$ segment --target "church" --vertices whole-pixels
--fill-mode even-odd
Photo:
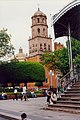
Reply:
[[[16,57],[19,61],[24,61],[28,62],[27,61],[36,62],[40,62],[40,56],[46,52],[46,51],[48,52],[52,52],[52,46],[53,48],[52,44],[52,40],[51,36],[48,36],[48,29],[47,20],[47,16],[38,8],[37,12],[33,13],[35,14],[31,17],[32,22],[31,29],[31,38],[30,36],[28,40],[29,46],[29,56],[26,56],[24,59],[25,54],[24,56],[24,53],[22,53],[22,49],[20,47],[19,52],[16,56]],[[44,65],[46,77],[46,81],[44,82],[42,87],[45,88],[49,88],[51,84],[51,82],[52,82],[52,86],[55,88],[57,87],[56,82],[56,72],[53,71],[54,75],[53,75],[51,79],[51,77],[49,73],[50,73],[50,69],[49,71]],[[34,87],[34,83],[28,83],[27,86],[29,88]],[[22,57],[20,56],[22,55]],[[52,79],[52,81],[50,80]],[[21,57],[21,60],[20,58]],[[22,59],[23,57],[23,60]],[[26,60],[25,59],[26,57]]]

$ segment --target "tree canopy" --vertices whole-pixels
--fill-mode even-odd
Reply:
[[[62,48],[64,49],[54,51],[54,55],[55,53],[57,57],[56,65],[56,68],[64,75],[69,72],[69,63],[68,52],[67,48]]]
[[[43,83],[41,82],[35,82],[35,86],[39,86],[37,87],[43,86]]]
[[[20,83],[35,82],[41,82],[45,81],[45,71],[43,65],[39,64],[41,63],[33,62],[10,62],[12,63],[8,63],[0,65],[0,72],[1,70],[0,75],[1,76],[4,78],[4,81],[1,82],[10,83]]]
[[[74,58],[76,59],[73,61],[77,68],[80,68],[80,55],[78,55]]]
[[[41,60],[42,64],[44,64],[50,69],[55,69],[55,68],[60,71],[63,75],[67,74],[69,71],[69,60],[68,56],[69,58],[68,53],[68,49],[66,48],[62,48],[64,49],[56,50],[55,51],[50,53],[51,52],[47,52],[41,56]],[[74,61],[73,63],[76,64],[77,68],[78,67],[80,66],[79,58],[80,60],[80,41],[74,39],[73,38],[71,42],[72,48],[72,57]]]
[[[54,70],[52,69],[57,69],[65,75],[68,71],[69,69],[68,55],[67,49],[66,48],[62,48],[64,49],[54,51],[54,52],[49,53],[49,52],[46,53],[41,56],[42,65],[43,64],[47,66],[45,67],[49,67],[47,68]]]
[[[42,54],[41,59],[41,63],[47,67],[47,68],[51,69],[55,69],[56,67],[57,62],[57,58],[56,54],[53,53],[55,52],[45,52],[45,54]]]
[[[14,52],[14,48],[12,44],[11,43],[11,34],[10,36],[7,32],[7,29],[2,29],[4,30],[0,30],[0,58],[10,54],[13,54]]]
[[[72,58],[75,59],[77,55],[80,55],[80,41],[76,40],[77,39],[72,39],[71,46],[72,44]]]

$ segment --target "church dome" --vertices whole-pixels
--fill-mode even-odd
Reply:
[[[19,53],[16,54],[16,59],[18,59],[20,61],[25,61],[26,56],[23,52],[23,49],[21,47],[19,50]]]
[[[23,53],[18,53],[17,55],[16,53],[16,58],[25,58],[27,56]]]
[[[33,17],[34,16],[47,16],[41,11],[40,10],[38,7],[38,11],[34,13]]]

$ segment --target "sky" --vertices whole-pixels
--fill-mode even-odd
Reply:
[[[23,51],[25,54],[28,53],[29,50],[28,43],[29,36],[33,36],[31,34],[31,27],[32,23],[31,18],[38,9],[38,7],[39,7],[41,11],[45,14],[46,14],[47,18],[48,30],[48,35],[50,34],[52,38],[54,37],[53,34],[53,28],[51,26],[51,17],[57,13],[64,7],[73,0],[0,0],[0,29],[1,31],[4,27],[4,29],[8,29],[8,34],[11,34],[12,38],[11,36],[11,42],[15,48],[15,54],[19,52],[19,49],[20,47],[23,48]],[[55,42],[61,42],[63,44],[65,43],[63,39],[62,38],[60,39],[55,40]]]

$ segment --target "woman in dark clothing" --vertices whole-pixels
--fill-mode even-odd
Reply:
[[[51,95],[51,91],[49,89],[47,92],[47,103],[50,104]]]
[[[27,120],[27,116],[26,113],[22,113],[21,116],[21,120]]]

